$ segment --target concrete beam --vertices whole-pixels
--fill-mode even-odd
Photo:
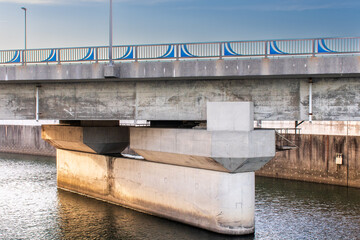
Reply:
[[[136,152],[147,160],[156,162],[220,171],[235,173],[257,171],[275,156],[275,132],[272,130],[253,130],[253,104],[249,102],[208,102],[208,129],[180,129],[148,128],[130,128],[130,147]]]
[[[226,172],[252,172],[258,170],[275,156],[275,135],[274,131],[268,130],[260,130],[248,132],[213,131],[200,130],[174,129],[139,128],[130,128],[130,147],[138,154],[142,156],[149,161],[212,170]]]
[[[121,153],[129,144],[129,127],[88,127],[74,126],[52,125],[42,125],[42,139],[43,139],[58,149],[65,149],[91,153],[105,154],[112,153]]]
[[[39,91],[39,105],[40,119],[81,120],[154,120],[205,121],[207,117],[206,106],[207,102],[218,102],[225,101],[230,102],[249,101],[254,102],[254,120],[260,120],[285,121],[308,120],[309,106],[309,86],[308,79],[274,79],[215,80],[159,81],[129,82],[111,82],[105,81],[88,83],[71,83],[41,84]],[[312,92],[313,120],[339,121],[360,120],[360,82],[358,78],[326,78],[322,79],[313,79]],[[36,119],[36,84],[32,84],[0,84],[0,119],[5,120]]]

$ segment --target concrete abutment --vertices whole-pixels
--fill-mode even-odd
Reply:
[[[148,213],[178,221],[219,233],[237,235],[254,233],[255,187],[255,172],[275,156],[275,132],[270,130],[254,130],[252,125],[253,119],[253,104],[249,102],[225,102],[221,103],[207,103],[207,129],[189,129],[106,127],[47,125],[42,128],[42,137],[57,148],[58,187],[92,197],[128,207]],[[107,154],[119,153],[129,144],[135,152],[144,157],[144,160],[129,159]]]

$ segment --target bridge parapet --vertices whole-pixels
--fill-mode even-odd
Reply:
[[[157,60],[207,58],[216,58],[220,59],[224,58],[245,57],[292,56],[316,56],[334,54],[351,54],[360,52],[360,38],[327,38],[305,39],[279,40],[241,41],[216,42],[200,43],[185,43],[142,45],[116,46],[112,47],[112,61],[124,61]],[[40,64],[76,62],[94,62],[109,61],[109,48],[105,46],[98,46],[96,47],[58,48],[47,49],[13,50],[4,50],[0,51],[0,64],[22,64],[35,63]]]
[[[16,66],[6,66],[0,67],[0,83],[41,83],[78,82],[118,81],[171,80],[188,80],[202,79],[206,80],[217,79],[237,79],[260,78],[298,78],[321,77],[356,77],[360,75],[360,56],[331,56],[319,58],[317,57],[297,58],[268,58],[213,60],[202,60],[151,62],[134,62],[118,63],[111,67],[105,64],[92,64],[38,65]]]

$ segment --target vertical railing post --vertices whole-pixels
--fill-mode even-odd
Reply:
[[[316,45],[315,46],[316,40],[317,39],[313,39],[312,42],[312,56],[315,57]]]
[[[26,66],[24,65],[26,65],[25,60],[25,50],[22,50],[22,55],[21,53],[22,57],[22,65]]]
[[[98,63],[99,59],[99,49],[97,46],[95,49],[95,62]]]
[[[265,58],[269,57],[268,56],[268,41],[265,41]]]
[[[40,59],[35,57],[34,59],[31,59],[35,62],[41,62],[41,59],[45,59],[43,58],[47,59],[45,61],[48,66],[49,64],[49,60],[51,60],[46,58],[49,56],[44,53],[47,51],[36,50],[38,51],[34,51],[36,52],[39,51],[40,53],[40,57],[42,54],[42,57]],[[36,54],[35,55],[36,57]]]
[[[135,62],[138,62],[138,46],[136,46],[134,47],[135,55]]]
[[[223,43],[219,43],[219,58],[221,61],[223,54],[222,48],[223,44]]]
[[[176,60],[179,60],[180,56],[180,48],[179,44],[176,44]]]
[[[61,49],[56,50],[58,51],[58,64],[61,64]]]

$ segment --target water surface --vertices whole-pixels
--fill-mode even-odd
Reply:
[[[236,237],[220,235],[183,224],[152,216],[61,190],[56,188],[56,162],[54,158],[50,158],[21,155],[0,154],[0,239],[360,239],[360,189],[266,178],[256,177],[256,234],[248,236]]]

